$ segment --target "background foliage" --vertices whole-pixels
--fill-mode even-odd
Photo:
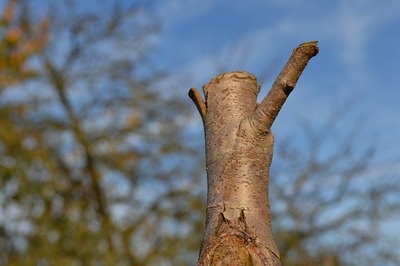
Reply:
[[[192,265],[196,261],[205,220],[205,181],[201,130],[195,133],[187,127],[195,110],[185,95],[173,93],[181,77],[173,77],[149,58],[154,48],[151,39],[162,29],[150,7],[143,3],[127,5],[125,1],[102,1],[102,5],[86,5],[76,1],[43,2],[44,8],[31,5],[28,1],[8,0],[1,6],[0,45],[0,264],[13,265]],[[271,196],[275,232],[284,265],[353,265],[377,265],[381,262],[396,265],[400,260],[395,250],[376,228],[398,208],[399,202],[395,196],[400,181],[390,177],[370,181],[369,172],[373,164],[373,155],[380,150],[374,146],[356,149],[358,129],[343,135],[333,117],[325,127],[316,129],[305,124],[296,136],[291,135],[277,147],[271,181]]]

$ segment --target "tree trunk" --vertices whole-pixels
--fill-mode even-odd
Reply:
[[[279,253],[272,236],[270,210],[268,196],[268,190],[269,168],[272,160],[274,139],[270,129],[289,93],[293,90],[298,79],[310,59],[318,53],[317,42],[308,42],[301,45],[294,50],[288,62],[272,86],[268,94],[259,105],[256,101],[260,89],[255,76],[246,72],[235,72],[222,74],[213,79],[203,87],[206,101],[204,102],[198,91],[193,88],[188,92],[195,104],[203,120],[206,140],[206,162],[208,185],[206,227],[201,247],[198,265],[280,265]]]

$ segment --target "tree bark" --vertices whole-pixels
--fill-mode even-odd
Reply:
[[[269,168],[272,160],[274,139],[270,129],[283,104],[290,93],[294,88],[297,81],[309,60],[318,53],[317,41],[302,44],[294,50],[286,65],[280,73],[266,97],[258,104],[256,99],[260,89],[255,76],[247,72],[235,72],[220,74],[203,87],[206,101],[204,102],[199,92],[193,88],[188,93],[194,102],[203,120],[206,142],[206,164],[208,184],[206,226],[201,247],[198,265],[280,265],[279,253],[272,235],[270,211],[268,195]]]

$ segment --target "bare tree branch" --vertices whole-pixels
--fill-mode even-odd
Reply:
[[[253,126],[261,132],[269,131],[280,110],[287,98],[294,88],[302,72],[311,58],[318,54],[318,50],[317,41],[302,43],[300,46],[293,50],[293,52],[287,63],[273,84],[269,92],[255,111],[252,116],[250,122]]]
[[[196,106],[198,110],[203,121],[203,123],[206,115],[206,105],[201,95],[196,88],[191,88],[189,91],[189,96],[192,100]]]

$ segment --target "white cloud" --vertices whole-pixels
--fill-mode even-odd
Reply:
[[[178,24],[185,23],[197,17],[202,15],[207,12],[212,8],[216,1],[208,0],[204,0],[200,1],[194,0],[167,0],[165,1],[161,0],[157,6],[156,10],[156,14],[160,17],[163,23],[164,28],[172,27]]]
[[[205,45],[211,45],[201,41],[208,36],[199,36],[198,40],[185,40],[185,33],[181,35],[182,40],[176,41],[182,43],[182,47],[176,47],[181,51],[189,42],[193,51],[198,51],[193,45],[203,46],[198,50],[214,52],[207,54],[203,53],[185,54],[187,60],[181,61],[179,72],[183,71],[194,75],[194,79],[200,82],[205,82],[220,70],[215,68],[216,57],[223,57],[234,61],[235,58],[224,56],[234,45],[245,51],[245,63],[240,62],[233,65],[234,67],[243,65],[248,71],[257,72],[250,67],[266,66],[275,61],[274,68],[278,69],[284,64],[292,49],[302,42],[316,39],[320,41],[321,54],[316,60],[321,64],[337,64],[334,68],[339,69],[338,73],[330,72],[324,72],[324,80],[331,86],[345,89],[349,87],[368,87],[368,79],[364,78],[376,68],[370,60],[370,54],[376,52],[371,49],[371,43],[380,31],[384,30],[387,25],[400,18],[400,1],[389,0],[382,2],[371,0],[343,0],[329,4],[328,9],[323,2],[314,4],[312,13],[304,6],[299,5],[295,8],[283,5],[276,8],[277,4],[265,4],[266,16],[276,15],[273,12],[279,12],[275,18],[262,25],[254,25],[254,29],[244,33],[240,31],[240,36],[235,39],[228,39],[222,43],[216,43],[212,49],[203,49]],[[216,6],[215,1],[207,0],[197,4],[192,0],[185,1],[179,0],[171,0],[160,6],[158,11],[164,14],[169,26],[179,25],[187,23],[188,29],[196,31],[199,29],[190,29],[190,20],[199,16],[206,18],[208,13]],[[216,27],[208,29],[211,37],[216,32],[229,29]],[[231,23],[234,29],[236,23],[242,23],[240,19]],[[346,76],[334,76],[342,72]],[[216,46],[223,47],[216,50]],[[252,20],[246,17],[241,19]],[[225,18],[222,13],[221,19]],[[228,65],[232,66],[232,62]]]
[[[369,51],[367,49],[368,44],[374,37],[381,28],[389,23],[394,19],[399,17],[400,13],[400,6],[398,1],[390,3],[390,1],[381,2],[371,1],[364,1],[355,0],[351,1],[342,1],[337,10],[333,12],[327,21],[331,23],[331,28],[327,32],[331,34],[330,38],[340,44],[337,48],[340,52],[342,62],[347,65],[348,70],[354,70],[358,69],[363,70],[367,64]],[[355,78],[362,79],[362,72]]]

